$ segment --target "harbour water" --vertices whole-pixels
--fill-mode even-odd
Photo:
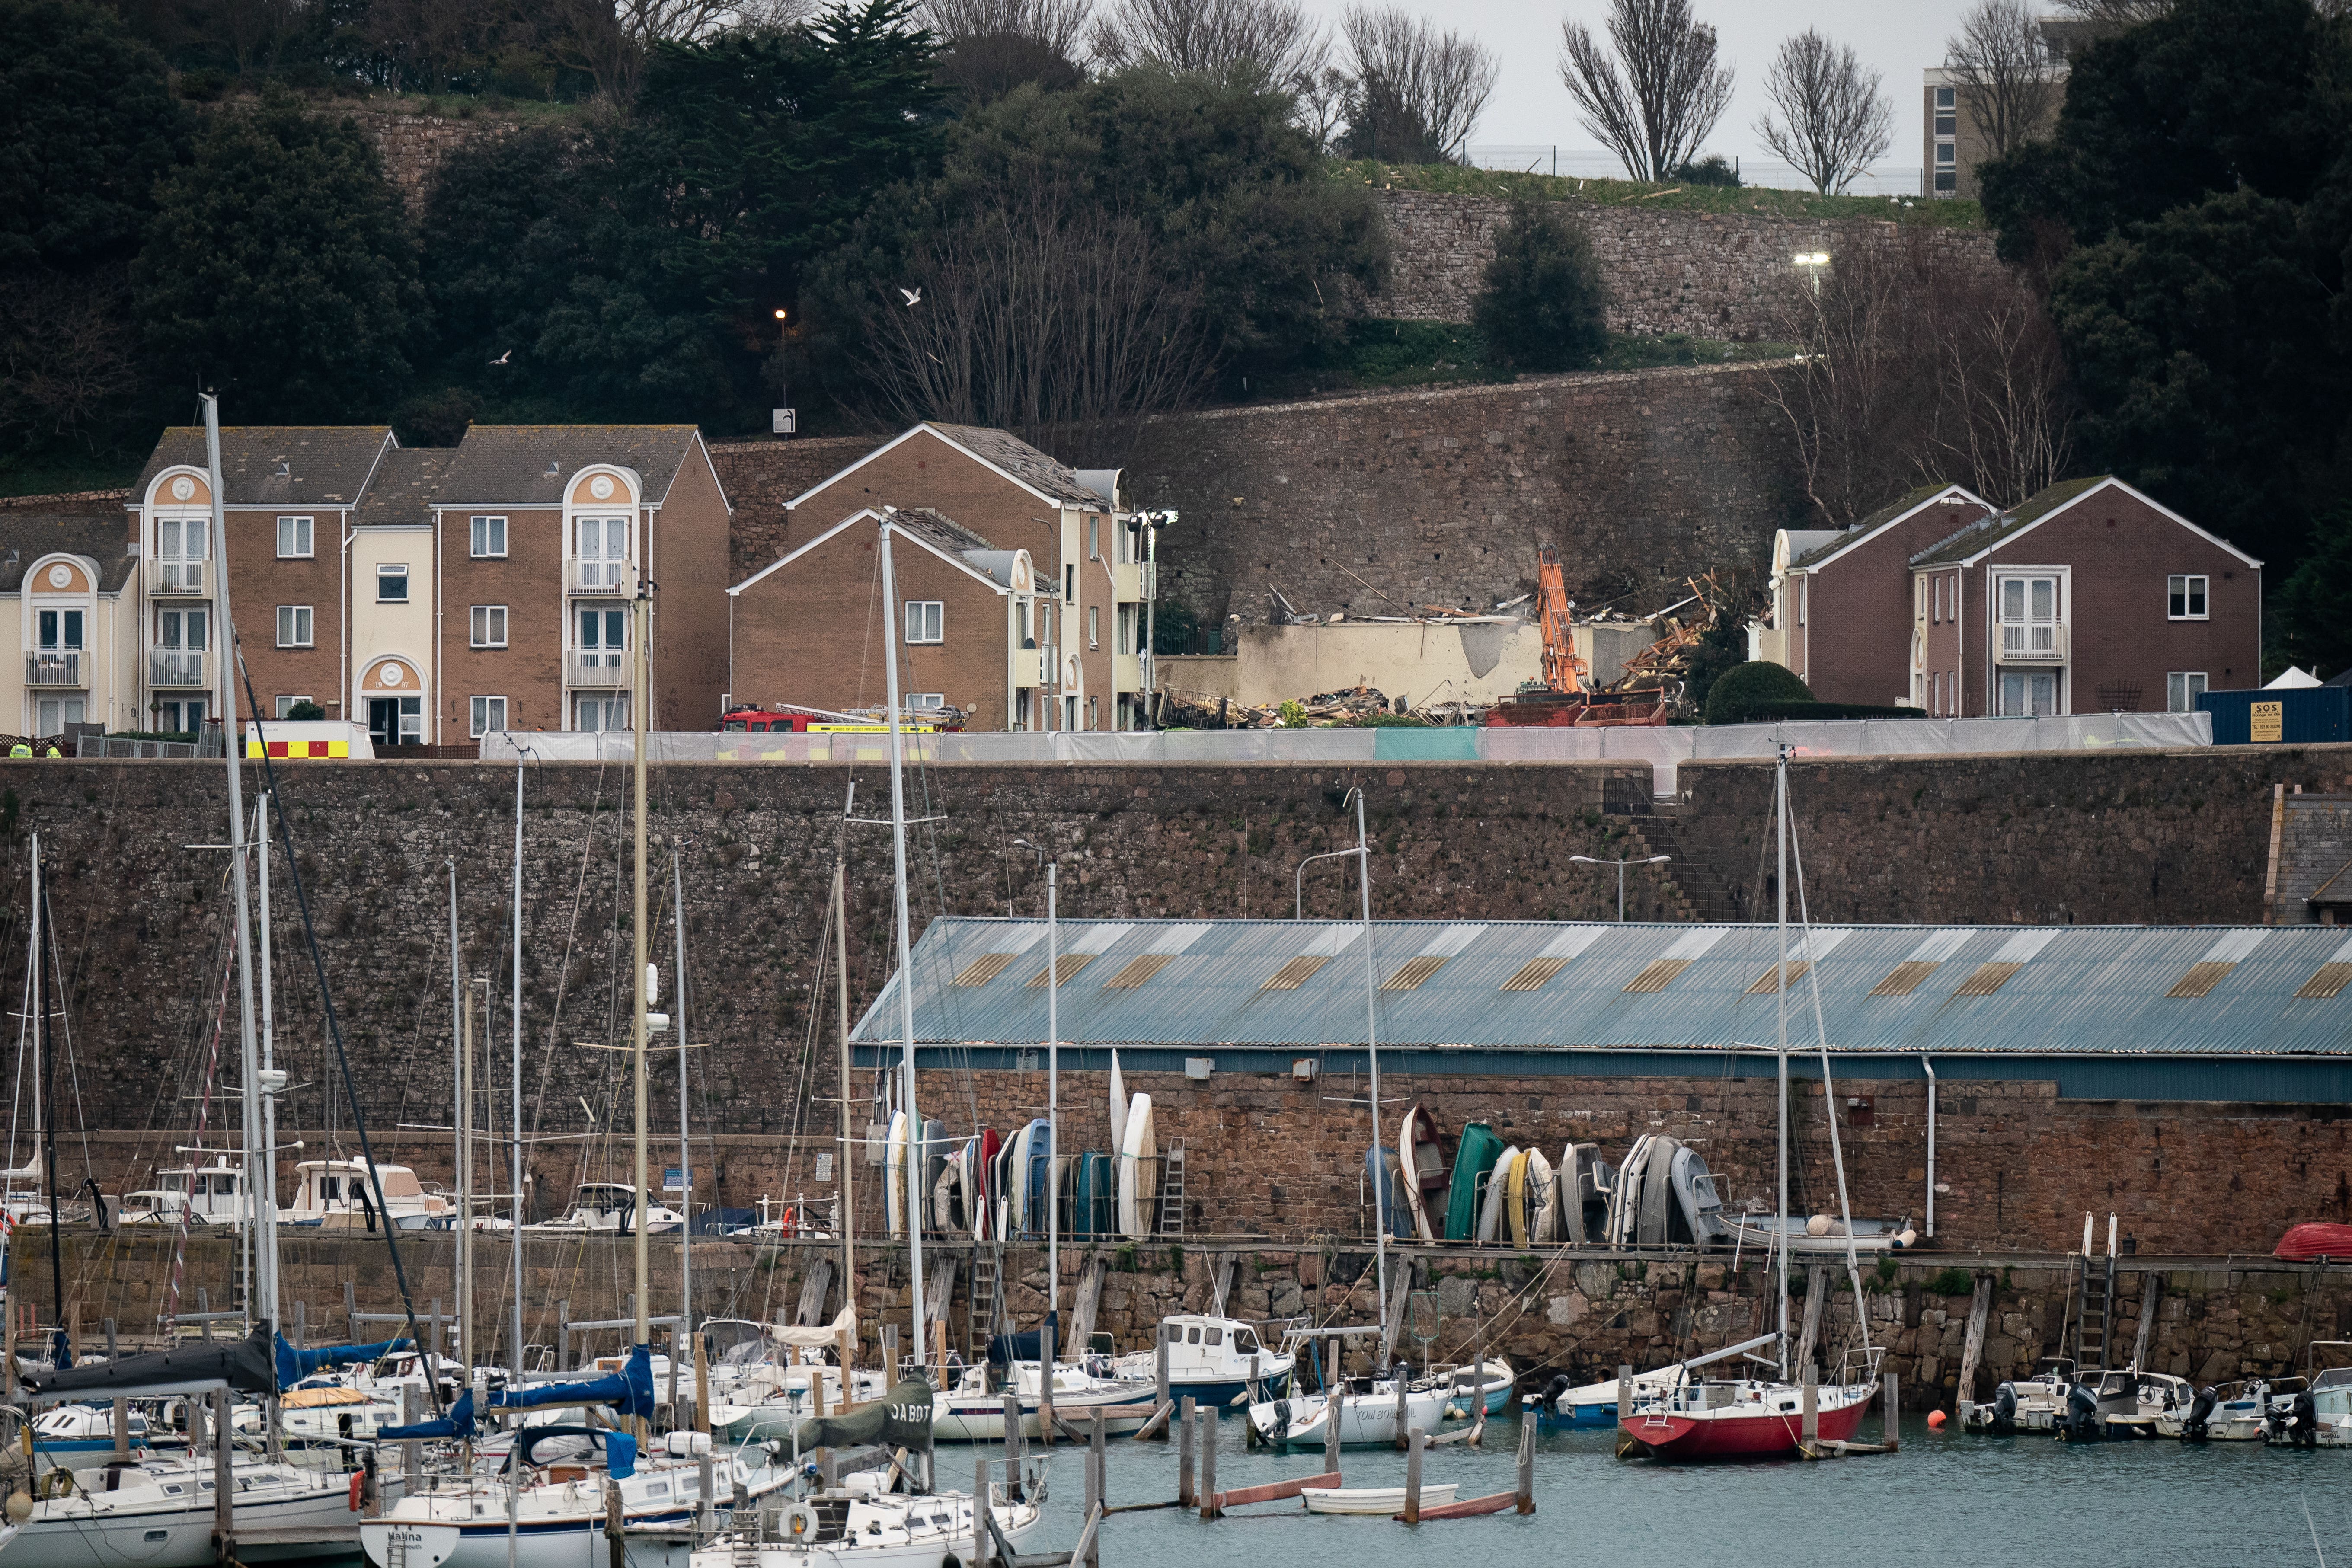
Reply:
[[[1537,1512],[1426,1522],[1411,1530],[1388,1519],[1307,1516],[1297,1501],[1255,1505],[1211,1522],[1174,1510],[1112,1515],[1102,1538],[1105,1568],[1197,1568],[1225,1563],[1288,1568],[1361,1568],[1442,1552],[1441,1561],[1674,1564],[1675,1568],[1875,1568],[1916,1562],[2053,1561],[2165,1568],[2251,1561],[2288,1568],[2319,1563],[2303,1510],[2307,1500],[2330,1560],[2352,1563],[2343,1516],[2352,1501],[2352,1451],[2157,1442],[2069,1446],[2041,1436],[2005,1439],[1933,1432],[1916,1416],[1906,1418],[1900,1453],[1830,1461],[1675,1466],[1614,1458],[1612,1431],[1538,1432],[1535,1469]],[[1511,1489],[1517,1423],[1490,1422],[1484,1451],[1454,1445],[1424,1455],[1424,1484],[1458,1482],[1460,1499]],[[1174,1496],[1174,1445],[1113,1440],[1108,1447],[1108,1492],[1114,1506]],[[1247,1451],[1237,1420],[1220,1423],[1217,1485],[1228,1489],[1322,1469],[1322,1453]],[[1034,1551],[1066,1546],[1077,1533],[1084,1485],[1078,1453],[1058,1447],[1054,1465],[1050,1532]],[[1347,1450],[1341,1462],[1348,1485],[1402,1486],[1405,1457],[1390,1450]],[[942,1484],[969,1486],[970,1450],[940,1449]],[[1875,1439],[1874,1418],[1857,1436]]]

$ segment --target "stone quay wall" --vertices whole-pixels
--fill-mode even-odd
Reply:
[[[1775,1281],[1761,1258],[1654,1248],[1640,1256],[1392,1247],[1390,1286],[1434,1291],[1441,1315],[1429,1355],[1444,1362],[1507,1355],[1529,1394],[1563,1373],[1581,1384],[1719,1348],[1766,1331],[1777,1321]],[[2128,1361],[2149,1309],[2144,1365],[2202,1384],[2301,1369],[2312,1342],[2352,1336],[2352,1269],[2255,1259],[2152,1258],[2120,1258],[2108,1364]],[[1222,1279],[1227,1312],[1265,1323],[1312,1313],[1324,1321],[1374,1321],[1376,1273],[1370,1250],[1331,1243],[1303,1246],[1186,1241],[1063,1247],[1060,1296],[1066,1323],[1090,1268],[1101,1274],[1094,1327],[1122,1351],[1145,1348],[1165,1313],[1213,1309]],[[1951,1259],[1916,1255],[1862,1274],[1869,1332],[1903,1384],[1906,1406],[1952,1406],[1972,1292],[1979,1279],[1993,1285],[1974,1398],[1987,1399],[1998,1380],[2029,1372],[2038,1355],[2074,1352],[2073,1259],[2042,1256]],[[155,1338],[173,1261],[169,1236],[107,1237],[70,1226],[61,1239],[68,1283],[64,1315],[82,1348],[101,1344],[107,1318],[126,1343]],[[380,1237],[285,1233],[280,1234],[286,1331],[292,1338],[298,1301],[308,1344],[382,1338],[388,1327],[345,1319],[345,1285],[362,1314],[400,1310],[389,1255]],[[821,1310],[827,1320],[842,1306],[838,1243],[695,1241],[692,1251],[697,1313],[793,1322],[808,1273],[822,1262],[829,1277]],[[553,1351],[560,1322],[628,1317],[632,1258],[626,1239],[526,1237],[524,1342]],[[907,1345],[912,1302],[904,1246],[872,1241],[858,1247],[859,1357],[878,1356],[886,1321]],[[1802,1325],[1808,1295],[1824,1291],[1814,1360],[1831,1373],[1854,1338],[1855,1296],[1842,1266],[1793,1271],[1790,1328]],[[457,1301],[453,1238],[446,1233],[406,1233],[401,1253],[421,1327],[437,1300],[448,1346]],[[512,1275],[508,1239],[487,1237],[477,1251],[482,1359],[505,1362]],[[181,1310],[194,1311],[199,1287],[215,1310],[235,1309],[239,1265],[233,1237],[190,1238]],[[959,1274],[940,1338],[960,1356],[981,1343],[969,1300],[969,1246],[944,1239],[926,1244],[927,1275],[953,1265]],[[44,1325],[53,1321],[46,1230],[19,1228],[12,1240],[15,1290]],[[1016,1322],[1034,1325],[1045,1312],[1045,1253],[1024,1245],[1005,1254],[1006,1303]],[[652,1313],[677,1310],[678,1273],[676,1238],[652,1237]],[[621,1348],[616,1331],[570,1336],[572,1363]]]
[[[1807,220],[1768,216],[1661,209],[1635,201],[1613,203],[1574,199],[1549,204],[1588,235],[1610,295],[1609,325],[1616,331],[1645,335],[1674,333],[1741,342],[1785,338],[1787,290],[1798,278],[1795,256],[1902,244],[1924,246],[1952,265],[1990,269],[1997,266],[1991,231],[1865,219]],[[1509,205],[1499,198],[1463,194],[1385,190],[1379,194],[1391,238],[1393,258],[1389,287],[1370,307],[1374,315],[1399,319],[1467,321]]]

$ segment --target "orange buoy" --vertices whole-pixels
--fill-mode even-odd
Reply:
[[[1947,1414],[1940,1410],[1935,1410],[1930,1412],[1927,1417],[1927,1425],[1931,1430],[1940,1430],[1947,1423]]]

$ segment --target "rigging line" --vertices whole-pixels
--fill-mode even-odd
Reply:
[[[231,626],[227,630],[230,654],[242,678],[254,731],[264,742],[260,748],[265,786],[275,810],[286,862],[319,990],[322,1016],[349,1100],[355,1131],[367,1169],[411,1340],[420,1347],[424,1344],[399,1248],[396,1226],[389,1207],[338,1021],[311,912],[308,891],[291,835],[291,820],[268,750],[252,679]],[[424,1378],[436,1417],[443,1408],[439,1379]]]
[[[84,1177],[94,1175],[94,1163],[89,1146],[89,1118],[80,1090],[78,1060],[75,1055],[71,1024],[70,981],[53,993],[51,1016],[58,1021],[58,1034],[64,1051],[85,1162]],[[62,951],[56,938],[54,903],[45,879],[42,889],[42,900],[50,950],[53,974],[64,974]]]
[[[197,1172],[201,1167],[201,1153],[190,1155],[191,1173],[186,1201],[180,1207],[175,1227],[173,1257],[167,1277],[165,1321],[167,1334],[176,1324],[184,1278],[186,1243],[194,1209]],[[194,1144],[201,1149],[208,1120],[228,1001],[232,965],[225,961],[215,1013],[209,1057],[202,1084],[194,1128]]]
[[[1801,921],[1804,928],[1808,960],[1807,975],[1822,1058],[1823,1113],[1828,1124],[1842,1217],[1846,1233],[1846,1260],[1855,1302],[1856,1328],[1865,1351],[1872,1349],[1866,1302],[1863,1292],[1854,1242],[1829,1056],[1829,1045],[1819,985],[1820,958],[1811,952],[1811,934],[1800,845],[1794,833],[1790,835]]]
[[[562,963],[558,973],[553,1001],[532,1110],[531,1132],[534,1144],[542,1128],[546,1098],[555,1059],[556,1041],[570,975],[570,967],[576,946],[588,869],[593,862],[596,819],[602,809],[602,788],[607,766],[600,744],[598,770],[592,793],[589,818],[583,832],[581,867],[577,877]]]

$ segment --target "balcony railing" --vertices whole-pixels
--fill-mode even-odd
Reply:
[[[1998,662],[2004,665],[2060,665],[2068,662],[2068,627],[2063,621],[2001,625]]]
[[[575,560],[570,563],[569,580],[572,594],[588,595],[629,595],[634,594],[635,585],[634,570],[626,561]]]
[[[623,688],[632,685],[626,650],[574,650],[571,657],[571,682],[574,687]]]
[[[26,654],[25,684],[28,687],[77,689],[83,686],[81,653],[73,651],[61,652],[53,651]]]
[[[205,687],[205,654],[201,651],[151,649],[149,655],[149,686],[157,689],[201,689]]]
[[[199,560],[156,559],[148,563],[148,590],[152,595],[202,597],[208,595],[206,569],[208,563]]]

